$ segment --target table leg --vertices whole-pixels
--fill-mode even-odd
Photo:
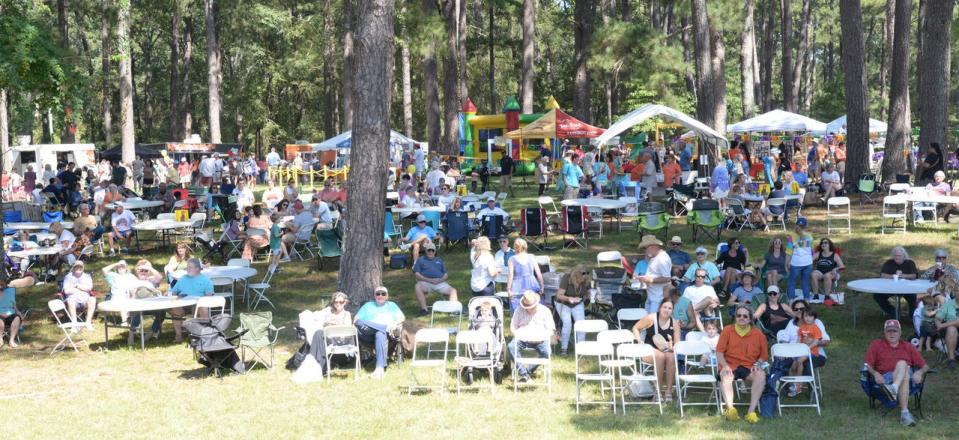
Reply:
[[[108,348],[108,343],[109,339],[108,334],[109,323],[107,317],[108,316],[103,316],[103,321],[105,338],[105,342],[104,346]]]
[[[900,312],[899,312],[901,305],[901,295],[896,295],[897,305],[896,303],[895,318],[898,321],[900,318]]]
[[[852,322],[853,328],[856,328],[857,324],[857,304],[859,296],[858,292],[855,295],[855,299],[850,297],[850,301],[852,306]],[[854,291],[850,291],[851,294]]]
[[[139,326],[138,330],[140,334],[141,344],[141,351],[145,351],[145,333],[144,329],[145,323],[143,311],[139,312],[140,319]]]

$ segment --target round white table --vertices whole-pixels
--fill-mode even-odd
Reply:
[[[4,229],[17,230],[46,230],[50,228],[51,223],[47,222],[6,222],[2,225]],[[64,221],[60,224],[66,229],[73,229],[73,221]]]
[[[44,256],[57,254],[64,249],[61,245],[54,245],[56,246],[44,247],[38,247],[26,249],[18,251],[13,251],[7,252],[7,255],[13,258],[27,258],[37,256]]]
[[[400,208],[395,206],[390,208],[393,213],[402,216],[406,216],[412,214],[417,214],[425,212],[442,212],[445,210],[443,208],[435,206],[419,207],[404,207]]]
[[[257,270],[250,267],[226,266],[210,266],[202,270],[202,273],[211,278],[229,278],[235,281],[240,280],[244,280],[254,276],[257,274]]]
[[[129,200],[125,201],[106,204],[105,207],[109,209],[115,209],[118,205],[122,206],[126,209],[133,210],[138,210],[150,208],[159,207],[164,205],[164,201],[142,200]]]
[[[896,280],[884,278],[871,278],[851,281],[846,284],[847,288],[857,292],[878,295],[904,295],[925,293],[929,289],[933,287],[936,283],[928,280]],[[856,326],[857,301],[852,301],[853,308],[852,310],[853,326]],[[897,296],[896,315],[896,319],[899,319],[899,302],[902,296]]]
[[[144,299],[122,299],[110,300],[97,304],[97,311],[107,313],[138,313],[140,325],[136,329],[131,325],[117,325],[111,324],[104,317],[105,344],[109,342],[108,331],[109,327],[120,328],[125,328],[132,332],[136,331],[140,334],[141,346],[141,350],[145,349],[145,330],[144,312],[151,312],[169,310],[174,308],[178,308],[194,306],[199,300],[195,297],[187,297],[166,296]]]
[[[189,221],[177,221],[170,219],[150,219],[134,224],[133,228],[137,231],[152,231],[159,234],[161,246],[165,246],[167,243],[167,239],[170,234],[166,231],[172,231],[189,228],[193,226],[193,223]],[[141,240],[139,236],[136,237],[138,251]]]

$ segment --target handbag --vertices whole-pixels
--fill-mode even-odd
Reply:
[[[632,397],[637,398],[647,398],[652,396],[655,394],[655,390],[651,382],[651,381],[640,380],[636,380],[629,383],[628,388],[630,393]]]
[[[162,296],[162,292],[158,289],[150,287],[142,286],[137,288],[134,294],[134,299],[144,299]]]

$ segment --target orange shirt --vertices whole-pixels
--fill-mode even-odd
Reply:
[[[630,181],[639,181],[644,171],[644,164],[640,163],[636,163],[632,169],[630,173]]]
[[[734,370],[739,367],[751,368],[757,360],[768,361],[768,344],[766,339],[760,331],[753,326],[745,337],[740,337],[735,330],[735,325],[728,325],[723,330],[721,334],[717,345],[716,352],[724,355],[726,362],[730,368]]]
[[[675,176],[680,175],[682,171],[679,165],[675,163],[667,163],[662,165],[662,170],[664,177],[664,188],[671,188],[673,185]]]
[[[812,340],[822,340],[822,333],[818,326],[814,324],[804,324],[799,325],[798,332],[799,341],[805,344]],[[819,346],[811,348],[811,353],[817,357],[819,354]]]

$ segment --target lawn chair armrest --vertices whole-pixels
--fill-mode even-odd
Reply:
[[[278,328],[275,327],[271,324],[269,329],[273,331],[273,337],[271,343],[271,344],[275,344],[278,339],[281,330],[285,329],[285,325]]]

